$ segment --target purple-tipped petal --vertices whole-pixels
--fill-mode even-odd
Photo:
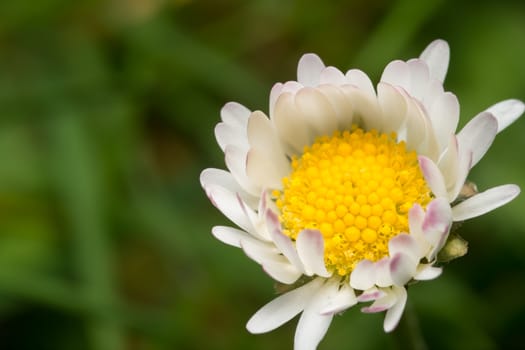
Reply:
[[[381,312],[387,310],[393,306],[397,301],[395,292],[393,293],[391,288],[383,288],[381,291],[383,292],[383,296],[380,298],[375,300],[370,306],[362,308],[361,311],[365,313],[374,313]]]
[[[380,287],[387,287],[392,285],[392,278],[390,270],[390,257],[385,257],[380,260],[374,263],[375,270],[374,274],[375,278],[374,284]]]
[[[450,51],[448,43],[444,40],[438,39],[429,44],[420,55],[420,58],[426,62],[429,67],[431,77],[443,82],[447,73],[450,55]]]
[[[357,264],[355,268],[351,273],[350,278],[350,286],[355,289],[366,290],[370,288],[374,285],[375,279],[375,268],[374,263],[368,260],[364,259]]]
[[[296,246],[297,252],[305,270],[305,273],[310,276],[314,274],[323,277],[328,277],[332,275],[326,269],[324,262],[324,240],[322,234],[317,230],[306,229],[299,232],[296,242]]]
[[[396,298],[396,302],[387,312],[385,316],[384,325],[384,331],[388,333],[389,332],[393,331],[399,322],[403,313],[406,304],[407,298],[407,293],[405,287],[399,287],[393,286],[392,290],[395,294]]]
[[[520,189],[517,185],[509,184],[492,188],[483,192],[477,194],[469,198],[453,207],[452,210],[454,221],[461,221],[482,215],[508,203],[516,197],[520,192]]]
[[[423,233],[425,238],[433,248],[427,256],[428,260],[433,260],[438,251],[442,248],[446,241],[452,222],[452,210],[447,200],[443,198],[438,198],[429,203],[423,224]]]
[[[360,302],[366,302],[374,300],[380,299],[386,296],[386,293],[381,289],[376,288],[378,287],[373,287],[370,289],[365,291],[357,297],[357,301]]]
[[[396,253],[390,260],[390,271],[393,284],[399,286],[403,286],[412,279],[416,271],[417,266],[418,262],[413,259],[408,255],[403,253]]]
[[[407,255],[413,259],[413,260],[418,261],[420,258],[419,246],[415,238],[408,234],[400,234],[390,239],[389,244],[389,252],[390,256],[394,256],[395,254],[400,253]]]
[[[442,173],[434,162],[430,159],[424,156],[419,156],[418,158],[420,166],[426,181],[432,192],[436,197],[448,197],[447,191]]]
[[[319,83],[321,73],[325,68],[323,61],[315,54],[310,53],[302,56],[298,63],[297,76],[298,77],[297,81],[305,86],[314,87],[318,85]]]
[[[264,306],[253,315],[246,325],[248,331],[255,334],[268,332],[279,327],[301,312],[310,301],[322,284],[322,280],[315,279],[305,285],[280,296]]]
[[[498,123],[495,117],[490,113],[486,112],[482,112],[467,123],[461,131],[457,135],[459,150],[467,150],[472,152],[471,168],[475,166],[478,162],[489,149],[498,131]]]
[[[521,116],[525,110],[525,105],[522,101],[514,99],[510,99],[498,103],[490,107],[486,111],[493,114],[497,120],[498,124],[498,133],[504,129],[511,124]]]

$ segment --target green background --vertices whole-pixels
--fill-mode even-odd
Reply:
[[[212,135],[222,104],[235,100],[253,109],[268,110],[268,93],[274,82],[294,79],[297,61],[304,52],[317,52],[327,63],[345,71],[353,66],[367,71],[376,83],[384,66],[393,59],[416,57],[431,40],[442,37],[451,44],[451,62],[445,88],[457,94],[461,104],[461,125],[491,104],[510,97],[525,100],[525,6],[522,1],[384,0],[335,1],[231,0],[112,0],[108,1],[22,0],[0,2],[0,349],[291,349],[296,320],[273,332],[255,336],[245,331],[245,322],[260,307],[274,297],[273,282],[239,250],[219,243],[210,235],[211,226],[228,223],[208,201],[198,182],[199,171],[207,167],[223,167],[223,157]],[[410,287],[409,297],[429,349],[520,349],[525,343],[525,195],[507,206],[462,225],[460,232],[469,242],[470,254],[449,264],[439,279]],[[469,177],[482,189],[505,183],[525,184],[525,120],[521,120],[500,134],[490,151]],[[364,315],[356,308],[336,317],[319,349],[406,349],[408,340],[382,332],[383,315]]]

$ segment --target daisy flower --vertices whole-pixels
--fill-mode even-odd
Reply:
[[[364,72],[353,68],[345,74],[333,67],[327,67],[316,54],[306,54],[299,61],[296,81],[275,84],[269,95],[269,113],[252,111],[235,102],[227,103],[221,111],[221,121],[215,128],[216,139],[225,156],[227,170],[205,169],[200,178],[202,186],[213,204],[238,227],[215,226],[212,230],[213,235],[224,243],[240,248],[280,284],[289,285],[286,292],[264,306],[248,321],[247,328],[252,334],[271,331],[300,314],[294,341],[295,350],[315,349],[325,334],[334,315],[360,303],[367,303],[361,310],[365,313],[385,312],[384,330],[390,333],[398,324],[407,300],[406,284],[412,281],[434,279],[443,272],[436,258],[446,243],[453,223],[482,215],[514,199],[520,191],[517,185],[501,185],[481,192],[465,193],[469,171],[481,160],[497,135],[523,113],[525,105],[519,100],[505,100],[478,114],[458,132],[459,104],[456,96],[442,88],[449,62],[449,46],[444,40],[435,40],[418,57],[407,61],[396,60],[387,65],[376,88]]]

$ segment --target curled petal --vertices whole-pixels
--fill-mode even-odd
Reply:
[[[498,133],[504,129],[511,124],[521,116],[525,110],[525,105],[522,101],[514,99],[510,99],[498,103],[490,107],[486,111],[494,115],[497,120],[498,124]]]
[[[454,221],[461,221],[482,215],[508,203],[516,197],[520,192],[520,189],[517,185],[509,184],[492,188],[483,192],[477,194],[469,198],[453,207],[452,210]]]

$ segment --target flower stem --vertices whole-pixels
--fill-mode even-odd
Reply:
[[[403,316],[397,329],[393,334],[398,344],[399,349],[414,350],[428,350],[428,347],[423,336],[416,311],[410,301],[408,301]]]

